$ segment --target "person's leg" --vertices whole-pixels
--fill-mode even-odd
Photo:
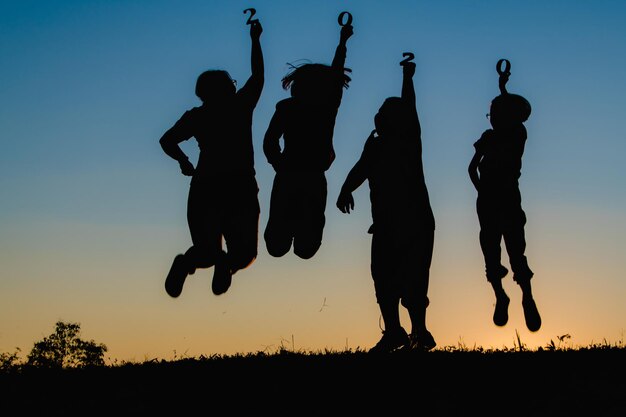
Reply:
[[[324,173],[305,174],[302,178],[301,186],[298,190],[297,207],[298,205],[299,215],[294,225],[294,253],[302,259],[310,259],[315,255],[321,246],[325,221],[325,212],[327,200],[327,182]]]
[[[480,245],[484,256],[486,273],[487,279],[491,286],[496,297],[496,304],[492,318],[494,323],[498,326],[504,326],[508,321],[508,308],[510,300],[502,285],[502,279],[508,274],[508,270],[501,264],[501,242],[503,237],[500,222],[500,218],[501,214],[498,210],[498,202],[485,199],[479,199],[477,203],[477,210],[480,226]]]
[[[192,241],[192,245],[184,254],[180,254],[175,257],[165,282],[166,292],[173,297],[177,297],[181,294],[183,286],[187,276],[194,273],[197,268],[207,268],[213,266],[221,249],[221,236],[217,227],[218,221],[218,214],[208,202],[211,189],[207,184],[192,180],[188,196],[187,219]]]
[[[429,350],[435,347],[436,343],[426,324],[426,314],[429,303],[428,293],[430,269],[434,245],[434,229],[419,231],[406,242],[403,246],[407,248],[402,263],[402,304],[408,311],[411,323],[410,347],[414,349]]]
[[[506,218],[504,222],[503,235],[512,270],[514,274],[513,279],[524,289],[525,288],[530,291],[529,283],[534,274],[528,264],[527,257],[525,256],[526,244],[524,227],[526,223],[526,216],[520,205],[509,209]],[[531,292],[525,292],[524,295],[532,298]]]
[[[501,262],[501,250],[502,232],[500,222],[501,213],[499,212],[498,203],[485,198],[480,198],[477,202],[477,211],[480,227],[479,240],[484,259],[486,276],[489,282],[501,280],[508,272]]]
[[[187,217],[192,243],[191,247],[186,251],[185,256],[189,269],[189,273],[193,274],[197,268],[209,268],[213,266],[222,251],[221,209],[225,198],[221,193],[221,189],[208,181],[204,181],[193,179],[191,185],[188,200]]]
[[[245,178],[230,187],[232,191],[226,211],[224,230],[224,238],[227,250],[216,264],[212,285],[213,292],[218,295],[226,292],[230,286],[234,274],[238,271],[246,268],[253,263],[257,256],[258,248],[258,226],[260,210],[258,198],[258,188],[255,178]]]
[[[400,298],[399,286],[397,281],[396,266],[394,262],[395,249],[387,237],[381,233],[374,232],[372,236],[371,257],[371,273],[374,284],[375,295],[381,314],[384,326],[383,335],[379,342],[369,351],[372,353],[386,353],[391,352],[404,346],[409,342],[408,336],[401,324],[399,312]]]
[[[258,254],[258,228],[260,211],[258,199],[255,194],[255,198],[250,198],[249,205],[235,211],[233,215],[227,223],[228,225],[224,235],[227,249],[227,256],[229,267],[233,274],[240,270],[244,269],[251,265],[255,260]]]
[[[292,192],[289,179],[287,175],[282,175],[277,173],[275,176],[271,193],[269,215],[264,234],[264,238],[268,253],[274,257],[283,257],[291,248],[293,239],[292,220],[294,210],[291,193]]]
[[[540,329],[541,325],[541,317],[536,305],[532,292],[531,280],[534,274],[528,265],[527,258],[525,254],[526,243],[524,227],[526,223],[526,217],[524,212],[521,207],[515,206],[511,211],[505,228],[504,239],[514,275],[513,279],[520,287],[522,291],[522,303],[526,325],[529,330],[534,332]]]

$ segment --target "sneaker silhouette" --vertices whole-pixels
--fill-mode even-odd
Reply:
[[[395,351],[403,347],[409,343],[409,338],[407,332],[401,327],[394,330],[389,330],[383,331],[383,335],[379,342],[373,347],[367,353],[377,354],[381,354],[390,353]]]
[[[535,332],[539,330],[541,326],[541,318],[535,303],[534,299],[529,298],[527,299],[523,299],[522,303],[524,314],[525,320],[527,327],[531,332]]]
[[[174,298],[178,297],[181,294],[185,280],[188,274],[188,267],[186,263],[185,256],[180,254],[175,257],[165,282],[165,289],[168,294],[169,295]]]
[[[409,342],[406,346],[408,350],[417,351],[427,351],[433,349],[437,345],[431,333],[427,329],[417,333],[411,333],[409,336]]]
[[[214,267],[214,272],[212,282],[212,290],[215,295],[220,295],[226,293],[231,285],[232,279],[232,273],[226,262],[217,262]]]
[[[510,301],[509,296],[504,295],[496,298],[496,303],[494,312],[493,317],[493,321],[495,325],[499,326],[503,326],[507,324],[508,320],[508,308]]]

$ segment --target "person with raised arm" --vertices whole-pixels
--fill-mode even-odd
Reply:
[[[310,259],[316,254],[322,244],[327,198],[327,186],[326,173],[335,159],[333,143],[334,127],[344,88],[348,87],[350,79],[344,66],[346,58],[346,43],[353,33],[352,24],[342,24],[339,42],[331,65],[308,63],[294,67],[282,80],[283,89],[291,91],[291,96],[278,102],[264,137],[263,150],[269,164],[273,167],[275,174],[271,192],[269,215],[264,234],[265,243],[269,254],[274,257],[282,257],[293,248],[294,254],[303,259]],[[283,141],[282,149],[280,142],[281,137]]]
[[[372,234],[371,249],[371,276],[373,280],[376,300],[379,307],[384,325],[383,336],[368,352],[375,353],[389,353],[400,349],[426,351],[434,348],[436,343],[426,324],[426,311],[429,304],[428,289],[434,241],[435,221],[425,180],[422,158],[421,128],[417,111],[413,79],[416,65],[408,58],[402,61],[403,79],[401,97],[390,97],[385,100],[374,118],[375,128],[366,140],[361,156],[349,172],[342,186],[336,204],[341,213],[349,213],[356,207],[352,193],[367,180],[369,184],[371,209],[373,223],[367,232]],[[400,305],[407,309],[411,323],[411,331],[408,335],[400,320]]]
[[[501,242],[504,241],[514,275],[513,279],[522,289],[522,305],[527,328],[534,333],[541,328],[541,319],[532,292],[531,279],[535,273],[530,269],[525,252],[526,244],[524,227],[527,219],[521,204],[521,195],[519,187],[519,179],[521,175],[522,159],[527,138],[527,131],[524,125],[531,113],[531,106],[527,99],[520,95],[509,93],[506,88],[510,75],[510,61],[503,59],[498,61],[496,68],[499,75],[499,84],[500,94],[492,100],[488,116],[492,127],[484,131],[481,136],[474,144],[475,151],[468,168],[469,177],[477,192],[476,208],[480,226],[479,240],[484,259],[486,278],[492,287],[496,298],[496,303],[492,319],[496,326],[505,326],[508,321],[508,308],[510,300],[502,285],[503,278],[508,274],[508,270],[501,262]]]
[[[180,118],[161,138],[159,142],[164,152],[179,164],[182,174],[191,177],[187,207],[187,219],[193,245],[186,252],[175,257],[165,281],[166,292],[172,297],[177,297],[181,294],[185,280],[199,268],[213,268],[212,290],[215,295],[223,294],[230,288],[233,274],[251,265],[257,257],[259,215],[260,211],[254,159],[252,132],[253,113],[262,93],[264,82],[264,63],[260,39],[263,30],[259,20],[249,20],[251,41],[251,75],[244,85],[237,91],[236,84],[226,70],[208,70],[200,74],[196,83],[195,92],[202,104],[187,111]],[[178,144],[194,137],[200,149],[197,165],[193,165]]]

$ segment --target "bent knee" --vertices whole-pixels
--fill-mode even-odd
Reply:
[[[201,268],[208,268],[213,267],[215,263],[218,255],[212,251],[207,248],[192,246],[185,254],[186,259],[189,265],[192,269]]]
[[[294,244],[294,253],[299,257],[303,259],[309,259],[313,257],[317,252],[321,245],[321,241],[320,243],[307,245],[298,245]]]
[[[229,261],[231,270],[234,271],[244,269],[251,265],[255,260],[257,256],[257,252],[256,250],[250,251],[246,253],[238,254],[235,256],[229,255]]]
[[[291,248],[292,242],[292,238],[281,238],[283,239],[272,238],[266,233],[264,237],[266,245],[267,250],[270,255],[274,257],[281,257],[285,255]]]

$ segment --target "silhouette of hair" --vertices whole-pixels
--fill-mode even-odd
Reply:
[[[388,97],[383,103],[374,118],[374,121],[377,132],[382,135],[394,135],[406,133],[409,126],[410,115],[409,114],[409,108],[404,100],[399,97]]]
[[[236,93],[235,81],[233,80],[228,72],[223,70],[208,70],[199,75],[196,83],[195,94],[204,102],[214,97],[218,100],[222,99]]]
[[[292,96],[296,96],[306,91],[318,91],[327,87],[333,86],[340,82],[344,88],[348,89],[351,79],[348,75],[352,70],[348,68],[344,68],[341,75],[332,67],[328,65],[316,63],[306,63],[297,65],[288,64],[292,69],[289,73],[282,78],[282,87],[286,90],[291,89]]]
[[[492,116],[496,115],[501,117],[505,117],[512,122],[521,123],[527,121],[531,113],[531,106],[527,99],[526,99],[520,95],[507,93],[505,94],[501,94],[492,99],[490,112]]]

